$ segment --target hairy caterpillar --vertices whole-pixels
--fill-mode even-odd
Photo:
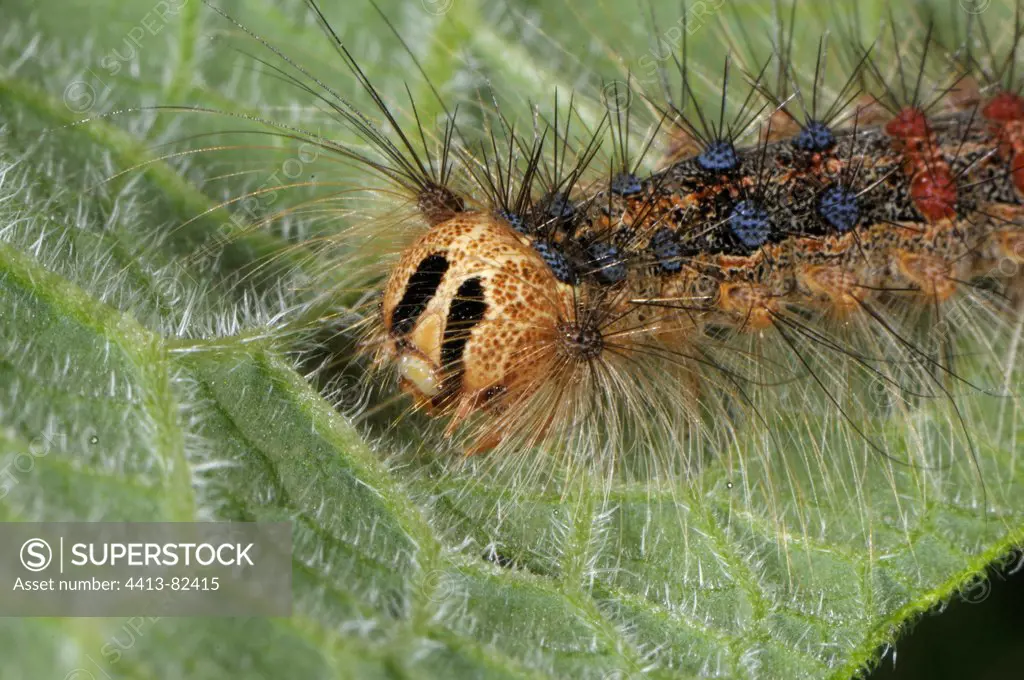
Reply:
[[[829,49],[822,42],[807,94],[782,44],[774,44],[770,60],[746,72],[747,90],[735,115],[728,111],[729,61],[725,66],[718,117],[695,106],[685,44],[674,58],[681,74],[680,104],[643,95],[677,144],[660,171],[642,177],[636,173],[643,156],[629,157],[630,110],[612,106],[608,121],[616,146],[605,173],[589,173],[604,130],[593,132],[575,149],[570,147],[571,126],[554,123],[537,137],[520,137],[499,117],[488,148],[456,147],[464,137],[453,115],[446,123],[438,154],[421,156],[381,100],[376,105],[397,127],[394,142],[345,103],[331,105],[385,155],[384,164],[373,164],[406,194],[429,230],[403,252],[388,276],[372,338],[377,363],[394,369],[418,408],[447,418],[447,432],[468,431],[469,450],[487,449],[512,436],[520,448],[582,429],[580,418],[596,417],[613,431],[612,404],[593,405],[594,395],[623,392],[638,413],[664,409],[639,398],[656,380],[659,399],[678,389],[679,414],[693,430],[701,427],[691,414],[711,373],[742,402],[746,377],[712,355],[727,336],[757,334],[792,351],[832,405],[844,412],[832,389],[802,357],[798,342],[806,341],[851,358],[868,377],[897,389],[952,400],[945,382],[961,380],[936,347],[905,326],[906,317],[933,313],[929,323],[942,323],[951,296],[979,279],[1008,282],[1013,303],[1024,244],[1019,227],[1021,101],[1012,78],[1019,36],[1015,33],[1004,59],[991,54],[984,65],[966,43],[946,52],[959,60],[961,70],[944,79],[926,79],[929,49],[939,50],[929,24],[916,73],[883,73],[874,49],[849,41],[854,71],[828,102],[819,90]],[[864,327],[908,366],[892,370],[889,357],[863,352],[837,326]],[[373,86],[314,6],[356,76],[371,93]],[[774,91],[763,76],[770,65],[780,74]],[[546,134],[554,140],[552,160],[543,158]]]
[[[693,71],[686,38],[722,6],[687,8],[659,46],[644,61],[657,86],[648,92],[629,74],[602,89],[603,114],[586,121],[575,99],[538,115],[529,133],[519,133],[498,104],[477,103],[473,113],[487,133],[475,139],[435,90],[442,114],[436,131],[422,120],[410,99],[411,123],[402,123],[316,4],[309,6],[353,79],[373,102],[370,110],[356,107],[332,86],[240,24],[235,25],[282,61],[271,69],[315,97],[356,134],[362,145],[345,145],[285,124],[257,120],[283,135],[383,177],[404,206],[383,225],[371,220],[324,239],[327,267],[339,256],[364,261],[347,244],[391,231],[390,260],[365,267],[381,291],[361,310],[362,350],[390,379],[371,371],[369,382],[397,382],[416,410],[434,415],[465,453],[518,452],[554,443],[577,464],[673,470],[687,476],[747,430],[760,431],[774,452],[786,449],[773,424],[820,399],[839,437],[897,465],[946,466],[921,452],[918,463],[890,453],[880,413],[894,413],[922,400],[946,402],[951,455],[977,463],[969,420],[961,411],[955,391],[1012,393],[1011,369],[983,386],[958,373],[957,336],[965,306],[984,307],[996,326],[1013,327],[1024,241],[1020,228],[1022,101],[1015,78],[1020,30],[995,47],[974,13],[951,34],[939,36],[924,9],[910,49],[895,34],[893,16],[872,43],[853,35],[859,17],[834,15],[840,38],[818,40],[814,70],[799,69],[793,58],[796,4],[772,17],[776,32],[757,56],[756,40],[736,37],[717,77]],[[336,284],[308,297],[299,316],[318,316],[339,297]],[[714,82],[717,102],[706,106],[695,91],[701,79]],[[235,203],[308,183],[260,187]],[[847,70],[839,84],[827,83],[832,59]],[[272,223],[273,213],[254,225],[234,224],[244,234]],[[648,173],[653,148],[667,138],[662,157]],[[651,463],[652,451],[685,450]],[[936,71],[935,59],[950,59],[954,68]],[[780,392],[794,400],[783,408],[773,402]],[[635,117],[646,117],[648,129],[638,135]]]
[[[160,152],[171,161],[231,154],[264,134],[299,144],[299,152],[242,191],[234,183],[223,204],[236,216],[186,258],[218,271],[264,233],[285,237],[293,245],[258,256],[233,286],[257,300],[256,340],[297,340],[304,370],[383,441],[379,451],[460,551],[549,578],[583,579],[727,630],[713,610],[680,602],[676,586],[693,582],[726,593],[731,575],[713,569],[721,544],[749,558],[759,576],[775,569],[794,594],[825,572],[817,542],[847,543],[877,571],[936,500],[999,524],[1016,491],[995,451],[1015,450],[1019,295],[1018,42],[1014,13],[998,7],[979,17],[942,2],[933,8],[961,19],[933,30],[928,6],[894,7],[878,35],[838,9],[826,22],[833,35],[805,40],[790,4],[730,23],[730,4],[707,3],[672,13],[680,22],[660,33],[661,7],[647,31],[662,41],[625,65],[590,99],[583,87],[514,118],[516,92],[480,80],[452,98],[425,85],[383,95],[361,69],[368,62],[349,34],[329,35],[348,70],[313,77],[301,45],[281,44],[257,55],[269,79],[284,78],[331,114],[324,129],[268,105],[228,120],[227,139],[205,140],[210,111],[167,107],[174,121],[189,121],[187,151]],[[561,561],[565,545],[614,544],[614,557]],[[197,351],[209,337],[234,332],[190,327],[182,320],[181,352]],[[729,62],[697,52],[692,41],[712,36],[729,46]],[[699,669],[707,662],[664,656],[659,648],[643,652],[661,667]],[[828,668],[859,663],[824,642],[814,649]],[[258,287],[277,267],[291,277],[279,300]],[[230,166],[204,174],[207,192],[249,169]],[[352,400],[351,376],[387,396]],[[648,562],[664,569],[665,577],[632,575]],[[534,47],[547,39],[540,28],[521,41]],[[433,436],[435,425],[456,440],[451,448]],[[407,80],[421,82],[413,55]],[[188,295],[168,306],[190,311]],[[348,364],[376,361],[383,371]],[[759,542],[766,525],[776,543]],[[686,551],[666,537],[685,536]],[[914,566],[927,573],[930,553]]]

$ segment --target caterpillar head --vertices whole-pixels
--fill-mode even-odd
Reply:
[[[504,220],[486,213],[463,213],[434,226],[402,254],[386,285],[381,311],[385,340],[377,361],[394,363],[403,389],[430,412],[453,416],[448,432],[478,410],[500,411],[527,400],[568,357],[592,355],[602,339],[595,328],[580,329],[573,323],[575,307],[573,286],[559,281],[550,267],[525,237],[515,232]]]

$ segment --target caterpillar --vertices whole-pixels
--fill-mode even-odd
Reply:
[[[800,338],[852,358],[869,376],[907,390],[877,365],[887,358],[863,354],[828,325],[868,325],[914,368],[899,370],[949,397],[944,379],[959,380],[956,371],[900,328],[902,309],[934,310],[937,323],[957,289],[1002,279],[1013,292],[1024,243],[1020,230],[1020,128],[1024,104],[1013,82],[1018,33],[1001,63],[994,54],[984,66],[966,44],[953,46],[960,70],[944,82],[925,81],[929,49],[937,48],[929,27],[917,74],[884,74],[870,48],[850,42],[854,72],[828,103],[819,101],[828,46],[821,44],[810,96],[802,91],[793,67],[777,43],[769,62],[745,72],[749,87],[736,114],[728,112],[729,60],[725,64],[717,122],[712,112],[643,95],[677,145],[659,171],[638,176],[639,159],[629,158],[630,110],[612,106],[605,121],[617,146],[604,175],[586,178],[604,130],[599,129],[572,151],[557,120],[537,138],[519,138],[509,126],[491,135],[492,154],[452,146],[462,135],[453,116],[446,124],[438,157],[421,159],[400,127],[398,147],[356,112],[342,112],[364,137],[380,147],[391,165],[380,167],[404,192],[428,229],[400,255],[388,273],[370,339],[376,364],[392,368],[417,409],[446,419],[449,436],[470,421],[467,451],[487,450],[512,435],[521,448],[582,429],[581,418],[596,417],[612,430],[609,404],[579,409],[597,394],[636,394],[667,375],[666,391],[695,391],[675,398],[691,428],[701,427],[689,415],[710,369],[742,396],[745,377],[712,357],[708,346],[722,345],[724,336],[772,334],[764,340],[790,348],[833,406],[843,408],[797,347]],[[683,102],[695,100],[684,40],[677,62]],[[316,14],[365,89],[373,88],[315,5]],[[550,168],[543,168],[542,149],[547,132],[556,140]],[[774,92],[762,77],[773,59],[780,78]],[[639,400],[628,407],[643,412],[653,408]],[[517,149],[526,160],[525,168],[514,166]],[[378,99],[378,108],[394,124],[387,105]]]
[[[983,308],[993,331],[1005,335],[1017,312],[1024,237],[1020,231],[1022,100],[1015,73],[1021,30],[995,46],[978,14],[966,13],[966,24],[940,37],[925,5],[915,17],[921,33],[907,55],[891,13],[872,42],[860,39],[857,15],[832,17],[840,38],[817,41],[814,70],[798,69],[793,54],[797,3],[772,14],[775,33],[760,56],[750,35],[726,36],[731,46],[717,75],[695,74],[687,41],[692,27],[723,7],[702,5],[682,11],[672,50],[657,48],[656,91],[646,91],[630,74],[603,87],[596,117],[573,96],[544,113],[535,105],[533,130],[521,134],[497,102],[479,98],[471,115],[487,132],[475,138],[427,80],[441,120],[432,131],[410,97],[411,122],[403,124],[315,2],[308,7],[371,108],[360,108],[298,62],[211,4],[230,23],[281,61],[272,71],[314,97],[360,141],[339,144],[291,125],[258,118],[256,123],[383,178],[392,208],[384,224],[366,215],[323,241],[328,272],[344,257],[376,285],[355,313],[362,331],[355,354],[373,363],[364,376],[373,391],[394,383],[409,401],[397,420],[425,412],[463,454],[487,453],[484,469],[521,470],[524,452],[545,447],[548,470],[611,469],[673,470],[690,479],[713,457],[753,431],[780,458],[786,446],[775,425],[820,399],[831,434],[897,466],[931,468],[969,461],[982,499],[986,490],[969,417],[959,407],[958,389],[1002,396],[1013,393],[1012,367],[983,386],[958,371],[957,336],[965,307]],[[918,462],[893,453],[884,417],[927,401],[946,403],[950,461],[918,448]],[[338,285],[303,283],[312,290],[297,316],[323,326],[324,310],[344,295]],[[298,182],[255,190],[226,204],[305,185]],[[829,84],[829,60],[838,60],[847,71],[838,85]],[[714,82],[712,105],[696,93],[702,79]],[[271,224],[273,213],[216,245]],[[349,244],[361,240],[391,244],[357,251]],[[949,59],[954,68],[935,69],[936,59]],[[636,117],[645,118],[648,130],[638,135]],[[648,159],[661,140],[662,158]],[[817,459],[808,468],[834,466]]]
[[[175,295],[164,331],[180,354],[207,352],[221,335],[282,348],[324,397],[367,435],[384,466],[421,508],[451,554],[472,572],[480,561],[538,582],[563,581],[635,643],[633,672],[759,677],[758,659],[791,645],[816,675],[853,673],[893,639],[895,628],[846,635],[841,622],[858,617],[818,578],[842,571],[832,561],[863,559],[863,572],[840,572],[888,614],[902,607],[924,607],[892,583],[939,572],[940,547],[911,556],[927,521],[942,522],[950,543],[979,550],[1012,531],[1019,424],[1021,267],[1024,260],[1024,104],[1019,73],[1023,7],[965,2],[894,4],[879,16],[861,7],[775,2],[746,7],[710,0],[667,9],[651,7],[630,25],[644,43],[630,54],[595,38],[589,56],[606,67],[556,91],[522,76],[509,85],[468,59],[463,79],[448,91],[431,81],[429,66],[382,12],[381,26],[406,73],[385,90],[372,53],[336,9],[308,0],[301,8],[318,25],[335,61],[321,64],[300,44],[278,44],[211,2],[211,19],[244,45],[241,60],[273,82],[282,81],[321,115],[258,103],[241,114],[232,107],[171,102],[132,109],[174,122],[177,146],[105,177],[105,187],[161,163],[209,162],[196,173],[216,204],[170,230],[195,237],[183,261],[190,275],[236,292],[242,320],[189,325],[195,296]],[[512,41],[547,55],[558,22],[532,21],[514,8],[494,9],[495,31],[516,30]],[[430,615],[471,636],[477,615],[469,599]],[[575,676],[573,662],[531,650],[522,663],[531,670]],[[275,173],[245,184],[247,152],[268,152]],[[427,3],[407,11],[444,23],[461,10],[457,3]],[[697,651],[662,634],[681,620],[704,636]],[[755,619],[764,634],[754,649],[723,641]],[[591,9],[565,2],[577,30],[593,30]],[[807,618],[835,623],[820,640]],[[708,599],[687,601],[688,586],[708,590]],[[928,513],[935,505],[953,509],[937,521]],[[231,217],[205,232],[207,219]],[[774,594],[798,604],[775,607]]]

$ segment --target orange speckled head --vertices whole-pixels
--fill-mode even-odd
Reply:
[[[434,226],[402,254],[385,287],[381,312],[386,339],[377,360],[396,364],[403,388],[427,409],[454,414],[452,427],[479,409],[500,407],[529,397],[558,358],[565,323],[574,316],[573,288],[558,281],[539,254],[503,221],[486,213],[464,213]]]

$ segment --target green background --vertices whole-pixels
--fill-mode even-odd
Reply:
[[[363,176],[322,154],[307,163],[293,142],[241,134],[259,127],[239,118],[149,111],[103,114],[141,105],[191,104],[294,124],[349,143],[353,137],[307,95],[253,63],[273,55],[196,1],[4,1],[0,43],[0,115],[3,173],[0,219],[0,463],[32,460],[0,502],[0,520],[293,520],[295,616],[286,620],[163,619],[130,636],[123,620],[0,619],[0,678],[126,678],[515,677],[848,677],[918,614],[949,598],[1024,535],[1020,436],[1014,401],[966,394],[964,408],[976,434],[991,513],[982,521],[976,471],[960,449],[939,475],[885,464],[864,451],[829,448],[850,435],[836,424],[824,456],[794,433],[786,455],[758,456],[756,434],[740,440],[689,484],[614,484],[607,498],[593,479],[557,489],[517,487],[507,468],[454,464],[421,422],[384,435],[365,419],[353,426],[363,371],[319,374],[332,399],[325,399],[303,378],[311,369],[290,352],[311,338],[281,326],[273,312],[324,280],[349,295],[366,285],[345,268],[322,268],[317,238],[337,233],[358,203],[341,203],[328,217],[299,212],[260,228],[241,227]],[[509,117],[531,126],[530,108],[579,90],[578,111],[585,126],[604,113],[603,86],[642,77],[651,45],[649,21],[632,3],[387,2],[380,6],[446,101],[459,102],[469,129],[493,96]],[[324,5],[335,30],[407,121],[406,80],[422,120],[435,121],[441,110],[414,63],[371,4],[357,0]],[[236,1],[219,5],[366,111],[368,104],[300,2]],[[711,99],[728,42],[761,54],[770,42],[770,2],[732,2],[692,35],[692,47]],[[297,158],[301,179],[319,184],[220,208],[221,201],[256,188]],[[947,412],[928,406],[911,414],[932,449],[945,440]],[[825,19],[807,2],[797,60],[812,57]],[[655,27],[669,31],[679,6],[655,2]],[[799,432],[802,414],[779,406],[779,431]],[[949,33],[965,19],[955,3],[938,3]],[[881,434],[902,442],[905,421],[880,419]],[[870,35],[883,12],[861,5],[860,18]],[[175,156],[184,149],[226,143],[244,147]],[[922,25],[899,14],[897,24],[908,31]],[[113,641],[123,650],[115,659],[103,653]]]

